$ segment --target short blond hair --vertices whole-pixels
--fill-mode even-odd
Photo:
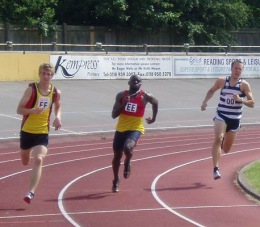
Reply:
[[[50,70],[53,76],[55,71],[54,68],[54,66],[50,63],[42,63],[39,67],[39,74],[40,74],[42,70]]]

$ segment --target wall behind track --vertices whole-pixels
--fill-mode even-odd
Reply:
[[[6,52],[4,53],[0,53],[0,81],[14,81],[33,80],[37,80],[38,78],[38,68],[41,63],[45,62],[49,62],[50,55],[48,54],[26,53],[27,54],[19,53],[10,53]]]

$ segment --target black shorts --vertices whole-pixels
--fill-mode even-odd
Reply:
[[[49,135],[47,134],[33,134],[22,131],[20,133],[20,148],[24,150],[26,150],[34,147],[38,145],[42,145],[46,147],[48,146]]]
[[[123,151],[124,147],[124,145],[127,139],[131,139],[137,142],[140,137],[141,133],[142,132],[136,131],[132,131],[120,132],[116,131],[114,136],[113,145],[113,149],[114,151],[119,152]]]
[[[238,130],[239,130],[240,126],[240,119],[231,119],[223,115],[219,112],[217,112],[216,115],[215,119],[216,117],[216,119],[224,121],[226,124],[227,125],[226,132],[230,131],[235,132]]]

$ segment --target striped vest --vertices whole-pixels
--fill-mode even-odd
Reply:
[[[236,84],[232,87],[231,85],[230,87],[230,77],[226,77],[225,85],[224,86],[220,93],[220,100],[217,109],[218,112],[223,115],[231,119],[241,119],[242,115],[242,108],[243,104],[239,102],[236,102],[234,98],[233,99],[233,94],[238,94],[241,98],[245,97],[245,95],[240,89],[240,85],[242,81],[242,79],[239,79]]]

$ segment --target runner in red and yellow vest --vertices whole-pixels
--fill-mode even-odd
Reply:
[[[125,99],[128,97],[130,97],[128,102],[127,103],[119,116],[119,119],[116,128],[117,131],[122,132],[133,130],[136,131],[140,131],[143,135],[145,130],[144,128],[143,119],[143,118],[145,110],[145,106],[143,103],[142,98],[143,94],[143,90],[140,90],[140,91],[135,98],[131,98],[131,96],[129,96],[129,91],[126,90],[124,93],[123,99]]]
[[[50,120],[50,116],[53,108],[53,110],[55,117],[52,124],[55,130],[61,129],[61,104],[60,99],[61,95],[61,91],[56,89],[51,83],[51,79],[54,77],[55,69],[53,65],[49,63],[44,63],[39,66],[38,77],[39,75],[39,82],[30,84],[26,89],[17,107],[17,114],[23,115],[20,134],[20,139],[21,161],[23,165],[27,165],[33,160],[33,166],[29,186],[29,191],[24,198],[25,203],[31,203],[31,202],[35,195],[35,191],[41,178],[42,172],[43,161],[47,154],[48,150]]]
[[[50,117],[52,109],[52,105],[55,100],[56,95],[57,91],[55,87],[52,84],[48,95],[44,95],[40,93],[37,83],[33,83],[29,85],[32,89],[32,95],[29,101],[26,106],[28,108],[32,108],[43,107],[44,110],[43,110],[41,114],[32,114],[23,116],[22,125],[21,129],[22,131],[34,134],[48,134],[49,132]]]
[[[129,177],[131,173],[131,159],[133,155],[133,151],[141,134],[144,134],[145,129],[144,128],[143,119],[145,111],[145,107],[148,102],[152,105],[152,116],[145,118],[147,124],[151,124],[155,122],[158,110],[158,102],[156,98],[150,93],[144,91],[140,89],[142,82],[141,77],[137,75],[132,75],[129,79],[128,83],[129,87],[129,90],[122,91],[117,94],[115,102],[113,106],[112,113],[112,119],[119,117],[114,136],[113,143],[113,148],[114,156],[112,162],[112,166],[114,178],[112,184],[112,192],[119,192],[119,170],[122,156],[125,155],[124,166],[124,171],[123,175],[125,179]]]

